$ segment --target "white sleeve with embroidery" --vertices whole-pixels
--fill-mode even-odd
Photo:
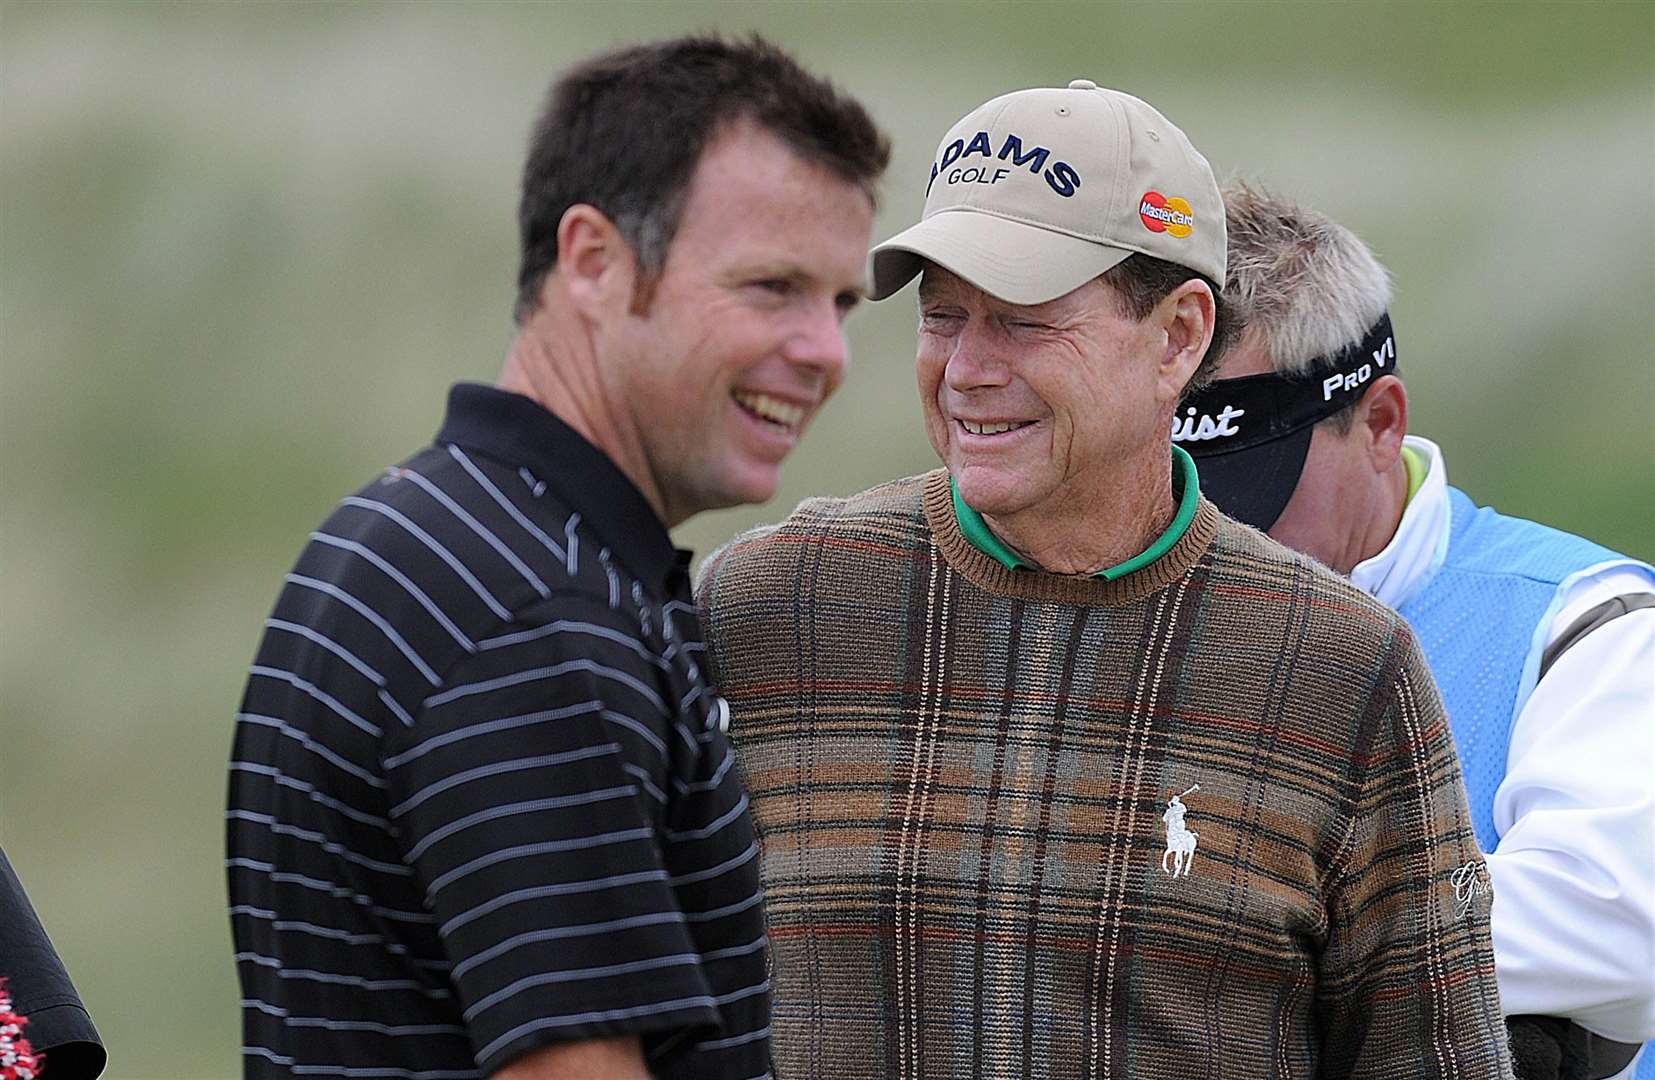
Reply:
[[[1509,1015],[1530,1014],[1568,1017],[1596,1034],[1625,1043],[1655,1039],[1655,609],[1634,610],[1596,628],[1563,653],[1528,698],[1512,727],[1506,775],[1496,793],[1492,814],[1501,839],[1486,861],[1495,888],[1491,922],[1503,1011]],[[1624,570],[1603,574],[1572,587],[1548,634],[1547,645],[1585,611],[1614,596],[1655,591],[1647,576]]]

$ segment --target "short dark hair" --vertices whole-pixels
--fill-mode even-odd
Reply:
[[[1194,279],[1207,283],[1214,300],[1214,323],[1212,339],[1204,357],[1184,388],[1183,397],[1187,397],[1209,383],[1224,352],[1235,339],[1239,329],[1218,284],[1209,278],[1187,267],[1140,253],[1134,253],[1100,276],[1102,281],[1113,288],[1121,300],[1126,313],[1138,321],[1146,318],[1163,299],[1185,282]]]
[[[615,49],[583,61],[557,79],[550,88],[530,140],[519,212],[521,259],[514,316],[519,323],[535,310],[544,278],[557,264],[557,227],[569,206],[588,203],[610,218],[634,252],[647,282],[659,273],[679,221],[689,180],[702,154],[725,125],[748,119],[786,144],[794,153],[874,195],[873,186],[889,162],[890,144],[860,103],[805,70],[783,50],[758,36],[733,42],[716,35],[695,35]]]

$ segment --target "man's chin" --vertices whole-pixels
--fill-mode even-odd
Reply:
[[[765,503],[774,497],[780,486],[780,467],[775,467],[743,469],[738,475],[727,476],[716,492],[712,492],[709,496],[712,501],[704,509],[722,509],[745,505]]]
[[[667,524],[673,527],[700,513],[768,502],[779,490],[779,468],[747,469],[726,471],[714,474],[702,472],[697,475],[679,475],[664,494],[666,498]]]
[[[1030,486],[1015,476],[994,468],[970,465],[957,470],[950,470],[957,490],[962,501],[980,514],[990,516],[1005,516],[1027,508],[1031,501]]]

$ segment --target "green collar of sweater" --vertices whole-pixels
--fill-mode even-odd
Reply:
[[[946,470],[937,470],[925,478],[921,495],[925,513],[939,547],[948,562],[970,580],[994,593],[1032,599],[1113,605],[1134,600],[1179,578],[1208,547],[1216,530],[1218,514],[1210,502],[1201,497],[1194,462],[1181,448],[1174,447],[1174,494],[1179,506],[1169,527],[1146,550],[1120,564],[1091,575],[1056,574],[1028,565],[994,536],[978,513],[964,504]]]
[[[1178,503],[1174,518],[1160,536],[1143,552],[1116,565],[1094,572],[1091,576],[1105,580],[1114,580],[1150,564],[1167,553],[1185,533],[1195,516],[1200,497],[1196,467],[1190,455],[1175,444],[1172,448],[1174,468],[1172,480],[1174,497]],[[1021,558],[992,533],[981,515],[963,501],[951,476],[950,486],[953,508],[960,531],[970,544],[1008,569],[1015,570],[1039,569]]]

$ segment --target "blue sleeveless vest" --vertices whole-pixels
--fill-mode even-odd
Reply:
[[[1399,610],[1415,632],[1441,694],[1462,765],[1472,823],[1480,848],[1492,852],[1499,841],[1492,815],[1494,795],[1505,774],[1511,726],[1538,679],[1539,660],[1563,583],[1574,574],[1605,562],[1643,565],[1577,536],[1477,506],[1464,493],[1450,485],[1450,531],[1443,565]],[[1655,1052],[1648,1045],[1634,1072],[1638,1080],[1655,1080]]]
[[[1494,851],[1498,838],[1492,815],[1493,796],[1505,774],[1511,725],[1536,682],[1543,637],[1561,583],[1576,572],[1605,562],[1626,561],[1626,557],[1574,535],[1476,506],[1462,491],[1449,486],[1450,530],[1444,564],[1399,610],[1415,632],[1443,698],[1464,775],[1473,827],[1482,850]]]

